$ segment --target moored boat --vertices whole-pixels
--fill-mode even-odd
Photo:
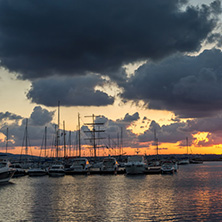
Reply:
[[[175,166],[173,162],[174,161],[167,161],[163,162],[163,163],[161,167],[161,173],[164,174],[173,174],[175,171]]]
[[[13,178],[18,177],[26,176],[27,174],[26,170],[22,168],[20,164],[16,163],[13,164],[12,165],[11,163],[10,168],[13,168],[14,172],[15,170],[13,177]]]
[[[12,177],[15,171],[14,169],[10,167],[10,162],[5,160],[1,161],[0,162],[0,183],[5,183],[9,182],[9,181]]]
[[[125,164],[126,174],[130,175],[129,174],[133,175],[138,174],[144,174],[146,170],[147,165],[145,161],[143,156],[130,156],[132,157],[128,157],[128,162]]]
[[[32,168],[28,170],[27,174],[32,177],[37,176],[45,176],[47,174],[46,170],[45,170],[41,168]]]
[[[64,166],[61,164],[57,164],[55,165],[51,165],[53,166],[49,167],[48,172],[49,176],[54,177],[64,176],[65,174]]]
[[[89,172],[90,166],[91,166],[89,162],[86,158],[77,158],[72,160],[72,166],[71,164],[70,168],[66,169],[65,172],[67,174],[72,174],[70,175],[79,174],[88,174]]]
[[[101,166],[100,171],[103,174],[116,174],[118,170],[118,164],[115,158],[113,157],[106,157],[108,158],[104,158]]]

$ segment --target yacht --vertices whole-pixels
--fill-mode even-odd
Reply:
[[[13,179],[15,177],[19,177],[27,175],[26,170],[22,168],[20,164],[16,163],[14,163],[9,166],[14,169],[15,173],[14,171]]]
[[[9,181],[12,177],[15,171],[14,169],[10,167],[10,162],[5,160],[1,161],[0,162],[0,183],[4,183],[9,182]]]
[[[147,167],[145,173],[148,174],[157,174],[161,173],[161,161],[158,159],[151,159],[153,160],[148,160],[147,163]]]
[[[175,163],[174,165],[173,161],[164,161],[161,167],[161,173],[164,174],[172,174],[176,171],[175,167]]]
[[[37,176],[43,176],[47,174],[46,170],[45,170],[41,168],[33,168],[29,169],[27,173],[30,177]]]
[[[190,163],[189,158],[188,157],[185,157],[181,158],[178,162],[179,165],[186,165]]]
[[[64,176],[65,174],[64,166],[61,164],[54,164],[56,165],[51,165],[53,166],[49,167],[48,172],[49,176],[54,177]]]
[[[91,166],[89,162],[86,158],[75,158],[77,159],[73,159],[72,164],[65,172],[67,173],[65,174],[88,174],[89,172],[89,170]]]
[[[116,174],[118,170],[118,164],[117,160],[113,157],[106,157],[108,158],[104,158],[101,166],[100,171],[103,174]]]
[[[126,164],[125,165],[126,172],[127,176],[129,174],[144,174],[146,170],[147,166],[147,165],[144,159],[144,156],[130,156],[132,157],[128,157],[128,160]]]

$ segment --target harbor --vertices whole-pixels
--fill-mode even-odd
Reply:
[[[27,176],[15,178],[12,178],[8,184],[0,186],[1,204],[0,213],[2,221],[218,221],[222,214],[222,209],[220,203],[222,200],[220,193],[222,192],[222,162],[205,162],[202,164],[196,164],[180,165],[179,171],[175,174],[139,175],[135,176],[131,175],[67,175],[63,177],[31,177]],[[7,206],[10,202],[10,207]]]

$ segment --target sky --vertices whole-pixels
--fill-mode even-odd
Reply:
[[[123,146],[123,152],[127,154],[156,154],[157,143],[160,154],[200,154],[222,154],[222,70],[221,1],[154,0],[106,0],[70,0],[62,1],[6,0],[0,2],[0,122],[0,151],[5,152],[7,139],[9,153],[24,153],[24,143],[26,119],[28,119],[29,152],[38,156],[43,145],[44,131],[47,126],[47,155],[53,155],[55,140],[55,127],[58,123],[58,101],[60,101],[60,111],[59,120],[61,150],[65,141],[67,147],[71,148],[70,155],[75,155],[74,148],[77,143],[78,112],[80,116],[82,155],[90,155],[90,127],[87,123],[92,123],[92,115],[95,115],[95,122],[103,123],[99,137],[104,139],[97,140],[98,150],[97,155],[119,154],[119,147]],[[65,140],[63,130],[66,132]]]

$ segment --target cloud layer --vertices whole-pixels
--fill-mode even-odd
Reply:
[[[121,96],[125,99],[137,101],[142,100],[148,104],[149,108],[154,109],[170,110],[180,117],[200,117],[211,116],[213,115],[222,109],[222,68],[221,64],[222,58],[222,51],[215,49],[211,50],[206,50],[198,56],[187,56],[179,54],[170,57],[155,63],[149,62],[141,67],[136,71],[135,75],[131,77],[127,83],[122,84],[125,91]]]
[[[95,89],[96,86],[102,86],[108,82],[104,80],[97,75],[85,75],[87,76],[63,77],[52,77],[43,79],[43,78],[32,82],[32,86],[27,95],[28,98],[33,102],[38,104],[42,104],[48,106],[57,106],[57,102],[60,101],[62,106],[101,106],[113,104],[114,98],[110,96],[104,92]]]
[[[64,74],[68,75],[83,74],[87,72],[106,73],[112,76],[122,65],[149,58],[156,59],[163,57],[176,52],[186,52],[195,51],[199,49],[203,40],[205,40],[210,32],[215,28],[220,10],[220,2],[216,1],[210,4],[197,7],[190,6],[186,8],[187,1],[175,0],[170,0],[166,1],[160,0],[151,1],[143,0],[139,1],[131,0],[83,0],[68,0],[65,2],[58,0],[53,1],[47,0],[37,1],[31,0],[23,0],[21,3],[16,0],[0,1],[0,55],[1,65],[13,72],[21,73],[23,79],[32,79],[57,74]]]

